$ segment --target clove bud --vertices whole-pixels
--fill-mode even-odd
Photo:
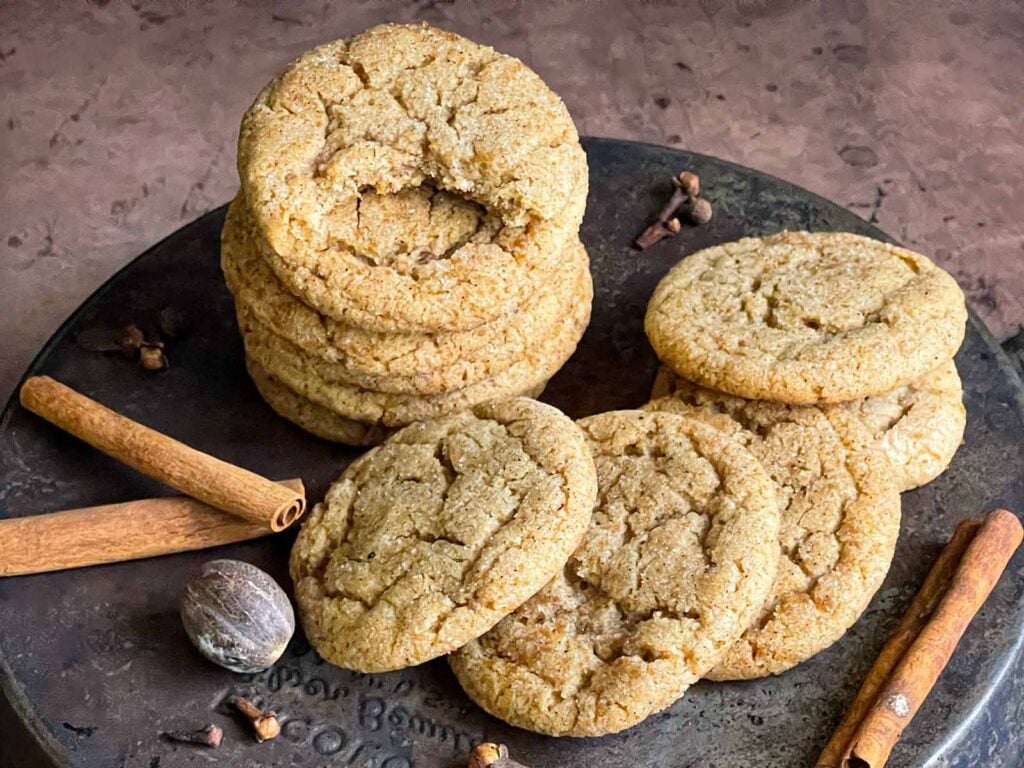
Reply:
[[[510,758],[507,746],[503,744],[483,743],[475,747],[467,763],[467,768],[526,768],[528,767]]]
[[[693,198],[699,197],[700,193],[700,181],[699,176],[689,171],[683,171],[675,176],[673,180],[676,186],[681,189],[688,195]]]
[[[144,345],[139,348],[139,364],[143,369],[152,371],[161,370],[167,367],[167,361],[161,346],[153,345]]]
[[[230,703],[249,720],[254,730],[256,741],[262,742],[276,738],[281,733],[281,727],[275,712],[271,711],[264,712],[247,699],[240,696],[231,697]]]

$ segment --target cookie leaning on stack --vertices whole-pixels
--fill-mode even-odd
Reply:
[[[883,581],[894,552],[900,524],[900,500],[893,476],[864,425],[852,414],[837,406],[798,406],[741,399],[678,381],[672,396],[650,402],[645,409],[681,414],[704,422],[741,441],[761,463],[774,482],[782,520],[779,541],[782,558],[771,596],[741,638],[707,676],[713,679],[749,678],[780,673],[831,645],[853,624]]]
[[[949,360],[923,376],[888,393],[863,398],[838,405],[854,414],[859,422],[869,430],[877,448],[888,458],[898,491],[906,491],[926,484],[943,472],[961,444],[966,424],[966,411],[962,402],[962,385],[953,360]],[[651,394],[652,401],[672,396],[685,400],[693,400],[695,392],[701,392],[704,400],[716,397],[724,402],[729,396],[702,388],[682,378],[666,365],[659,370]]]
[[[484,404],[470,411],[408,426],[352,463],[306,519],[291,554],[291,574],[306,636],[322,656],[333,663],[364,672],[387,671],[421,663],[454,650],[483,633],[540,589],[564,564],[588,526],[596,495],[595,470],[584,437],[572,421],[551,406],[523,398]]]
[[[324,45],[302,56],[264,88],[244,118],[239,141],[240,193],[230,207],[222,238],[222,267],[235,300],[250,369],[261,393],[279,413],[321,436],[356,444],[376,443],[392,428],[474,406],[489,399],[538,393],[573,351],[588,322],[592,292],[588,258],[577,236],[588,192],[586,160],[563,102],[523,63],[458,36],[425,26],[383,25],[350,39]]]
[[[663,278],[650,301],[644,326],[663,364],[647,408],[685,414],[740,438],[761,461],[776,483],[783,520],[780,543],[783,563],[771,597],[749,630],[709,676],[718,679],[745,678],[779,673],[830,645],[857,619],[889,570],[899,529],[899,493],[930,481],[946,468],[962,439],[966,420],[960,383],[952,357],[963,338],[966,310],[963,295],[953,279],[922,255],[850,233],[785,233],[715,246],[685,258]]]

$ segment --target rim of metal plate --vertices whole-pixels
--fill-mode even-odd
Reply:
[[[165,244],[202,225],[209,218],[223,216],[223,207],[207,213],[164,238],[117,271],[80,305],[56,330],[32,361],[21,380],[34,374],[72,327],[109,293],[117,287],[127,273],[153,252],[161,249]],[[17,680],[5,656],[0,653],[0,693],[6,696],[24,726],[54,764],[64,766],[69,764],[69,755],[53,733],[44,726],[27,694]],[[991,351],[1002,374],[1008,378],[1015,392],[1018,410],[1024,415],[1024,385],[1020,373],[982,322],[972,313],[969,322]],[[678,150],[650,143],[600,138],[586,138],[587,148],[608,144],[630,145],[660,152],[677,152],[688,157],[706,160],[733,169],[738,173],[755,176],[790,187],[796,186],[774,176],[699,153]],[[958,726],[953,732],[947,733],[937,753],[932,754],[928,762],[932,764],[972,726],[984,710],[996,685],[987,694],[976,701],[968,713],[960,713]],[[1019,660],[1024,644],[1023,634],[1005,658],[1005,664],[996,672],[995,683],[999,683]],[[0,431],[5,429],[18,404],[17,389],[7,403],[0,419]],[[797,187],[803,196],[827,208],[837,205],[817,194]],[[864,229],[880,239],[892,240],[868,222],[864,222]]]

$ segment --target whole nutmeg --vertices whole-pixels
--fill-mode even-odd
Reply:
[[[185,631],[199,652],[212,662],[235,672],[250,673],[261,671],[273,665],[283,653],[295,629],[294,611],[285,593],[271,576],[253,565],[235,560],[221,559],[208,562],[189,580],[180,603],[180,614]]]

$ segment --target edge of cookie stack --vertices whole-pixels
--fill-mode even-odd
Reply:
[[[765,467],[777,485],[782,524],[780,543],[783,556],[776,584],[757,621],[709,676],[715,679],[747,678],[780,673],[834,643],[857,619],[883,581],[894,554],[900,519],[899,493],[924,485],[945,470],[963,439],[966,422],[961,383],[952,357],[963,340],[967,316],[964,297],[955,280],[923,255],[850,233],[786,232],[719,245],[687,256],[661,280],[650,301],[644,326],[662,365],[646,408],[693,417],[740,438]]]
[[[587,163],[571,119],[561,101],[521,62],[448,32],[422,26],[384,25],[305,53],[267,85],[244,117],[239,142],[240,191],[230,206],[222,235],[222,269],[234,299],[249,372],[262,397],[279,415],[324,438],[352,445],[376,445],[395,427],[465,409],[495,398],[537,394],[572,354],[589,321],[593,290],[587,254],[578,237],[587,194]]]

